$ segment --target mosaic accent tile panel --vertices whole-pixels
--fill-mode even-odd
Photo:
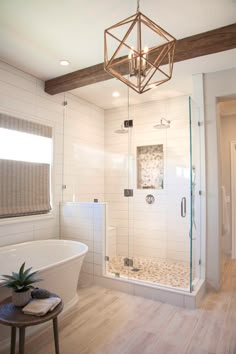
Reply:
[[[111,257],[108,263],[108,273],[119,273],[121,277],[128,277],[131,279],[140,280],[152,283],[157,283],[163,285],[175,287],[180,288],[189,288],[190,275],[190,269],[187,263],[171,261],[158,260],[155,258],[133,257],[133,265],[132,267],[124,265],[124,257],[120,256],[115,257]]]
[[[163,189],[164,185],[164,163],[163,148],[163,144],[156,145],[142,146],[137,147],[137,189]]]

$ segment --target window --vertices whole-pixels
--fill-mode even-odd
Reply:
[[[52,128],[44,125],[13,117],[0,113],[0,218],[47,213],[51,210],[51,162],[52,154]]]

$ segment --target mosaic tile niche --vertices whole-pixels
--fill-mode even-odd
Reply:
[[[164,189],[164,161],[163,148],[163,144],[159,144],[157,145],[141,146],[137,147],[137,189]]]

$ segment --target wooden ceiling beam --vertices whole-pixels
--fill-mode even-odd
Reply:
[[[198,57],[220,52],[236,48],[236,24],[232,24],[227,26],[181,39],[176,41],[176,49],[175,51],[174,62],[178,62]],[[45,82],[45,91],[52,95],[72,90],[81,87],[107,80],[114,78],[111,75],[104,71],[104,62],[96,65],[89,67],[49,80]],[[126,67],[121,65],[120,69],[124,75],[128,74]]]

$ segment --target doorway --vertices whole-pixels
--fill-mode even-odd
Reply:
[[[232,259],[236,261],[236,184],[236,98],[225,98],[218,102],[219,130],[219,176],[220,215],[221,233],[221,270],[222,280],[224,279],[224,275],[227,270],[227,267],[232,263]]]
[[[232,258],[236,260],[236,140],[231,142],[230,150],[231,160],[231,203],[232,207],[231,214],[231,220],[232,240]]]

